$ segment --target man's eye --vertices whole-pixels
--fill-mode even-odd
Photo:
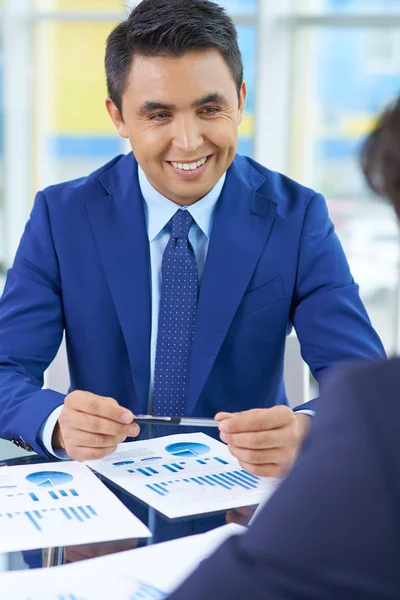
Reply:
[[[159,114],[152,115],[150,116],[150,120],[154,120],[159,121],[165,120],[169,115],[166,113],[157,113]]]
[[[208,107],[202,110],[203,114],[214,114],[220,112],[220,109],[216,107]]]

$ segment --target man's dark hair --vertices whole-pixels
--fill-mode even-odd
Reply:
[[[149,56],[180,57],[190,51],[215,49],[220,52],[230,70],[237,87],[238,95],[243,81],[243,65],[238,43],[235,25],[224,9],[215,3],[208,0],[143,0],[138,6],[134,8],[127,19],[119,24],[109,35],[106,48],[105,63],[108,91],[109,96],[122,114],[122,97],[128,83],[130,69],[135,55]]]
[[[400,96],[381,116],[374,130],[368,137],[364,145],[362,155],[362,167],[368,183],[372,190],[378,194],[387,197],[391,202],[400,220]]]

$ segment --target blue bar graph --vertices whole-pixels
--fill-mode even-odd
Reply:
[[[42,531],[42,529],[39,524],[38,522],[32,514],[28,511],[26,511],[25,514],[34,527],[39,531]]]
[[[178,472],[178,470],[170,465],[163,465],[163,467],[170,471],[174,473]]]
[[[72,594],[62,595],[57,595],[57,599],[55,600],[86,600],[80,596],[78,597],[77,595],[70,593]]]
[[[70,507],[69,509],[73,516],[80,522],[84,521],[83,520],[83,518],[82,518],[74,507]]]
[[[98,516],[96,511],[89,504],[84,507],[83,506],[60,508],[55,508],[20,512],[8,513],[0,513],[0,524],[2,518],[13,519],[21,516],[26,518],[29,522],[37,531],[42,532],[43,528],[39,521],[43,523],[43,519],[51,513],[60,513],[69,521],[74,521],[82,523],[86,520],[90,521],[93,517]]]
[[[179,470],[184,470],[184,468],[178,464],[176,463],[172,463],[172,466]]]
[[[190,486],[203,487],[218,487],[229,491],[240,488],[243,490],[250,491],[258,489],[260,478],[251,474],[244,470],[230,471],[218,473],[212,473],[189,478],[179,479],[172,481],[164,481],[146,485],[147,489],[148,488],[158,495],[165,496],[172,492],[175,484],[181,481]]]
[[[69,513],[68,513],[66,509],[62,508],[61,507],[61,511],[64,516],[69,520],[72,520],[72,518]]]
[[[141,468],[140,468],[138,469],[137,470],[137,471],[148,477],[152,476],[152,474],[146,471],[148,470]]]
[[[147,487],[156,493],[161,496],[166,496],[167,494],[167,492],[163,491],[160,490],[156,487],[150,484],[147,484],[146,487]]]
[[[86,511],[83,507],[79,506],[78,509],[83,516],[87,519],[91,519],[91,516]]]
[[[152,586],[145,584],[139,584],[138,588],[130,598],[130,600],[161,600],[167,597],[165,593],[158,589]]]
[[[218,463],[219,462],[224,465],[228,465],[229,463],[226,461],[218,457],[214,457],[214,461],[215,459]]]

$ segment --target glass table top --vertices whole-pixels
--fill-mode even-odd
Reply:
[[[150,529],[152,537],[144,539],[126,539],[58,548],[39,548],[35,550],[16,552],[0,555],[0,571],[47,567],[74,562],[178,538],[205,532],[231,522],[246,525],[251,517],[253,511],[248,508],[204,514],[176,519],[169,519],[146,504],[101,476],[97,475],[102,482],[119,498],[122,503]],[[36,454],[25,456],[0,460],[0,467],[53,462],[58,459],[50,460]],[[141,434],[136,438],[127,441],[150,439],[154,437],[154,428],[150,425],[141,426]],[[157,432],[160,436],[177,433],[176,428],[157,426]],[[179,433],[194,433],[200,430],[192,428],[179,427]],[[210,430],[203,432],[210,434]]]

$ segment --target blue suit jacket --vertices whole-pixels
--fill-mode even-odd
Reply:
[[[232,537],[212,556],[169,598],[175,600],[400,600],[400,413],[400,358],[374,365],[357,367],[327,385],[304,450],[291,473],[260,513],[245,535]]]
[[[62,395],[50,390],[42,390],[43,373],[56,354],[65,328],[72,389],[79,389],[114,398],[137,413],[146,412],[149,390],[151,313],[149,244],[135,158],[131,155],[120,156],[86,178],[54,186],[38,193],[0,303],[0,437],[25,440],[38,452],[44,452],[36,440],[44,419],[64,400]],[[323,197],[248,159],[238,155],[227,173],[226,182],[217,205],[199,299],[189,384],[188,415],[213,416],[218,410],[235,411],[287,402],[282,377],[286,334],[295,325],[305,358],[318,381],[332,365],[350,360],[379,358],[385,353],[369,321],[330,220]]]

